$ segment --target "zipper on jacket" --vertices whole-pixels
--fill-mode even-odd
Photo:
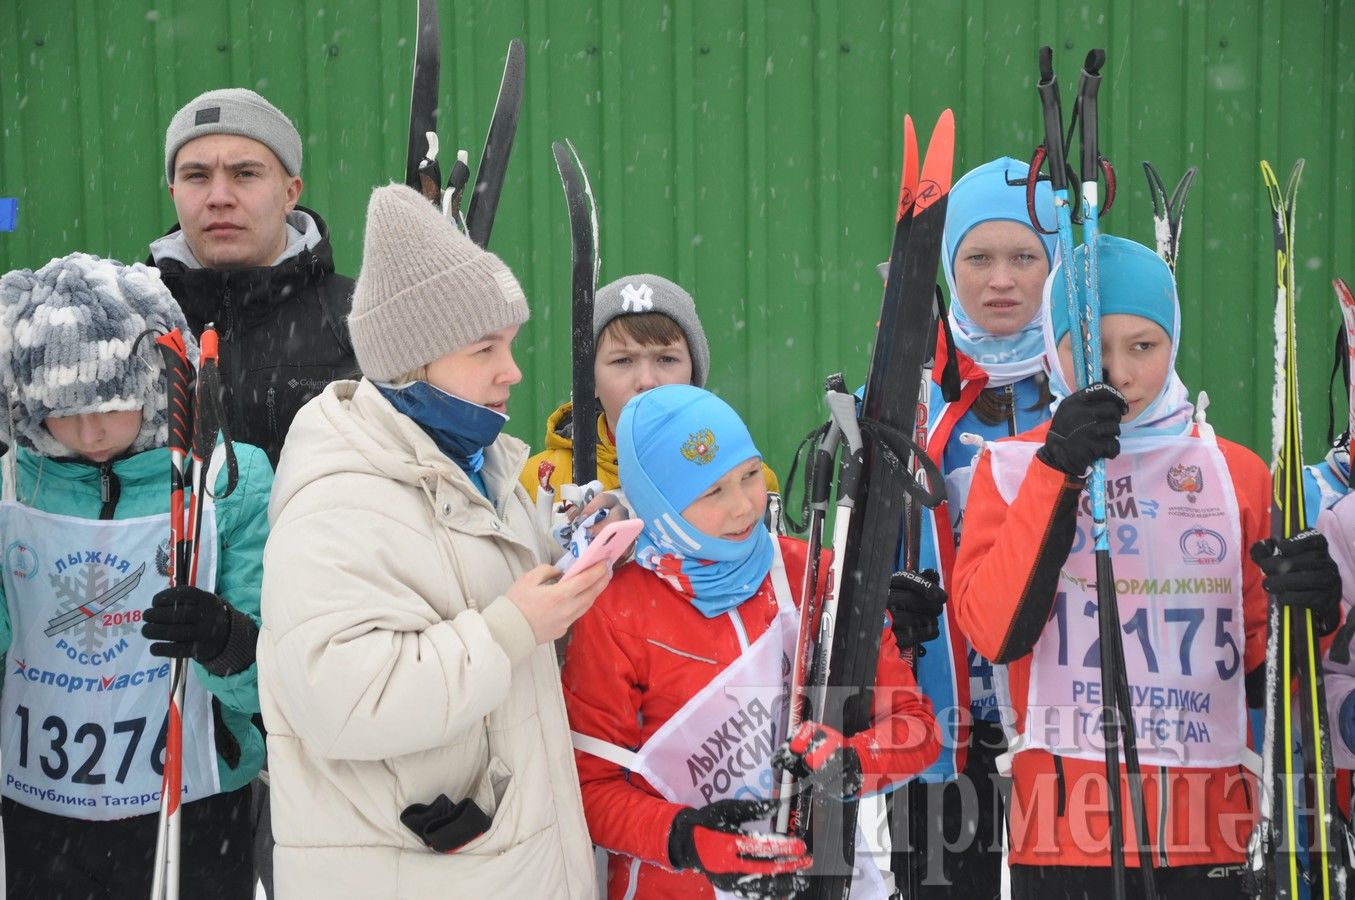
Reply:
[[[234,335],[235,315],[233,300],[228,281],[223,288],[221,299],[222,322],[221,337],[226,340],[232,339]]]
[[[1013,437],[1018,434],[1017,421],[1017,414],[1015,392],[1012,385],[1006,385],[1003,389],[1006,395],[1006,399],[1009,411],[1008,415],[1009,437]]]
[[[114,514],[120,494],[120,482],[113,470],[113,464],[110,460],[99,464],[101,510],[99,519],[104,520],[110,520],[114,518]]]
[[[271,436],[275,438],[279,437],[279,432],[277,424],[276,407],[275,397],[276,391],[275,387],[269,386],[266,396],[266,404],[268,423]]]

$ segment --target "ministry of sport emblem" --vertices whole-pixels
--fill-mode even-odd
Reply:
[[[7,546],[5,552],[5,565],[16,580],[26,580],[34,576],[38,569],[38,559],[35,551],[23,541],[17,540]]]
[[[1220,563],[1226,555],[1226,542],[1222,535],[1210,529],[1196,527],[1185,531],[1181,536],[1179,544],[1184,562],[1189,565],[1210,565]]]
[[[1197,494],[1203,490],[1204,486],[1203,472],[1200,466],[1180,463],[1171,467],[1167,474],[1167,481],[1170,488],[1177,492],[1185,493],[1189,502],[1194,503],[1197,499]]]
[[[155,568],[157,573],[162,577],[169,578],[172,574],[170,565],[171,561],[170,544],[170,539],[166,538],[156,547],[155,556]]]
[[[688,440],[682,445],[681,452],[684,458],[699,465],[705,465],[713,460],[718,450],[713,433],[710,429],[703,429],[689,435]]]

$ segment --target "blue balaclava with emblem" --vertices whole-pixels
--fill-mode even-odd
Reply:
[[[749,537],[732,542],[697,530],[681,512],[736,466],[761,455],[741,418],[727,403],[708,391],[689,385],[666,385],[635,396],[623,408],[616,432],[620,481],[630,505],[646,525],[637,543],[637,563],[662,577],[708,618],[723,614],[754,595],[769,572],[775,551],[767,528],[755,527]]]

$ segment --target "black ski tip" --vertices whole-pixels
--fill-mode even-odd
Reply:
[[[1039,64],[1041,76],[1041,82],[1047,83],[1053,79],[1052,56],[1052,48],[1049,46],[1043,46],[1039,52]]]
[[[842,373],[833,373],[825,379],[825,392],[847,393],[847,391],[844,377]]]
[[[1089,51],[1084,66],[1084,70],[1087,75],[1092,76],[1098,75],[1105,62],[1106,57],[1104,49],[1098,48]]]

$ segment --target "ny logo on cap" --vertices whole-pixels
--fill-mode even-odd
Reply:
[[[652,288],[648,284],[642,283],[638,285],[628,284],[622,288],[622,308],[623,312],[637,313],[646,312],[652,309],[654,305]]]
[[[220,121],[221,108],[217,106],[198,110],[195,115],[195,125],[200,125],[216,123]]]

